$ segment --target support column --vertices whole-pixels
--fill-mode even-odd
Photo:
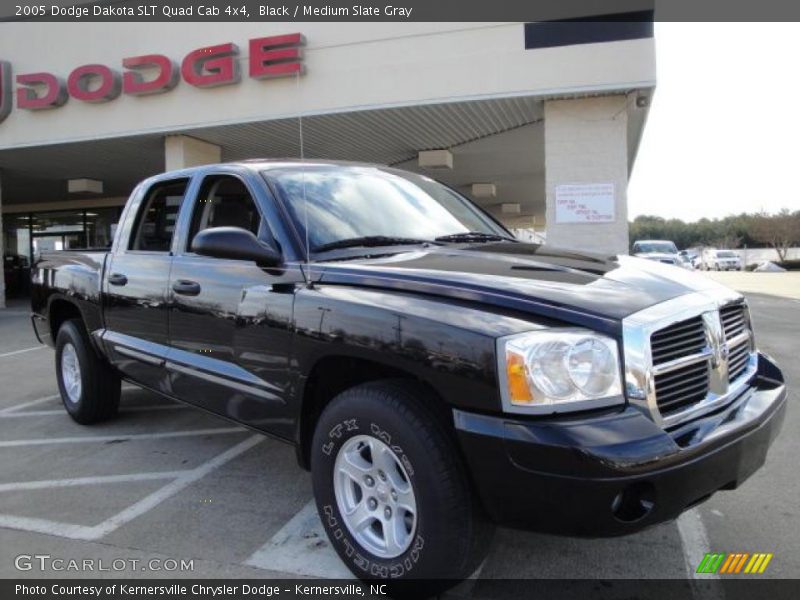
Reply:
[[[544,109],[547,244],[563,248],[608,254],[628,253],[628,235],[627,187],[628,181],[627,114],[627,98],[623,95],[603,97],[546,101]]]
[[[5,248],[5,243],[3,235],[4,229],[3,229],[2,206],[2,171],[0,171],[0,257],[4,257],[2,259],[4,262]],[[6,304],[5,291],[5,276],[0,277],[0,309],[5,308]]]
[[[221,147],[198,139],[183,135],[170,135],[165,137],[165,170],[168,171],[190,167],[221,162]]]

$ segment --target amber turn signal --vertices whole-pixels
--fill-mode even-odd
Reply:
[[[527,368],[523,357],[518,354],[511,352],[507,352],[506,357],[506,365],[508,386],[511,402],[517,404],[528,404],[533,403],[534,399],[531,393],[527,378]]]

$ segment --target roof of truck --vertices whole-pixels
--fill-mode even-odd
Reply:
[[[296,158],[256,158],[230,162],[226,163],[221,163],[216,166],[231,165],[240,165],[250,167],[272,168],[333,165],[340,166],[363,166],[387,168],[392,168],[385,165],[371,163],[351,161],[320,159],[304,159]]]
[[[316,167],[331,166],[370,167],[388,170],[398,170],[394,167],[373,163],[349,161],[320,159],[282,158],[255,158],[253,159],[206,164],[172,170],[154,176],[149,180],[157,180],[172,177],[178,175],[190,175],[197,171],[212,170],[216,168],[244,168],[252,170],[267,170],[281,168],[289,168]]]

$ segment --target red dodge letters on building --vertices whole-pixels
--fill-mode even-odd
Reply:
[[[16,76],[16,108],[30,110],[52,109],[63,105],[70,97],[80,101],[95,103],[113,100],[122,93],[137,96],[166,92],[175,87],[181,77],[189,85],[201,88],[213,87],[237,83],[242,79],[238,60],[239,48],[234,42],[199,48],[188,53],[179,65],[168,57],[160,54],[151,54],[123,58],[122,63],[123,73],[111,67],[100,64],[89,64],[78,66],[70,72],[66,80],[55,74],[47,72],[24,73]],[[249,39],[248,76],[255,79],[262,79],[302,74],[304,70],[302,50],[305,40],[301,33]],[[8,116],[12,108],[12,68],[9,62],[0,60],[0,123]]]

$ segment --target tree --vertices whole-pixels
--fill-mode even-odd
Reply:
[[[779,261],[785,261],[789,249],[793,242],[800,241],[800,212],[792,213],[785,208],[773,216],[762,212],[751,219],[749,226],[751,236],[757,241],[768,244],[777,252]]]
[[[767,246],[771,245],[768,239],[757,239],[754,234],[755,228],[752,224],[763,217],[770,219],[775,218],[768,215],[743,213],[738,215],[731,215],[718,219],[703,218],[695,222],[687,223],[679,219],[669,219],[648,215],[637,216],[630,224],[630,242],[642,239],[661,239],[672,240],[680,249],[702,246],[708,246],[722,248],[735,248],[744,245],[750,248]],[[795,224],[795,234],[790,236],[793,242],[800,242],[800,232]],[[794,214],[795,218],[800,219],[800,212]],[[771,225],[765,229],[771,229]]]
[[[733,232],[729,231],[725,232],[719,237],[713,240],[710,245],[721,248],[732,249],[737,248],[741,245],[742,237]]]

